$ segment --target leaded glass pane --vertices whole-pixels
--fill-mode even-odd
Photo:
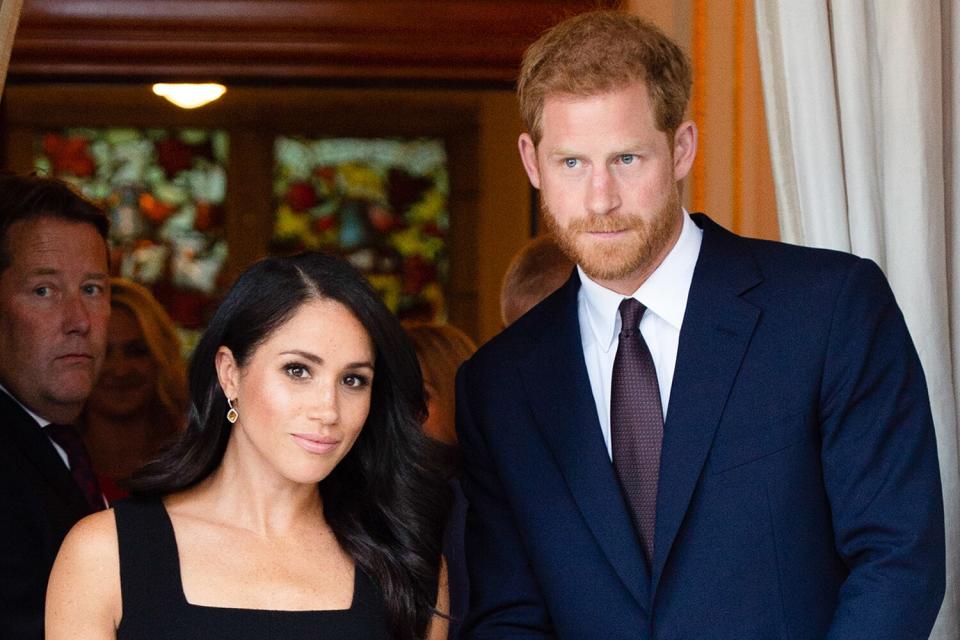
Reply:
[[[401,317],[441,321],[446,319],[445,287],[448,269],[447,245],[449,184],[446,153],[442,140],[423,139],[419,140],[279,137],[275,143],[274,199],[276,215],[271,249],[281,253],[320,248],[343,256],[362,271],[390,308]]]
[[[37,171],[72,182],[86,195],[105,204],[111,219],[110,239],[114,272],[149,286],[181,327],[192,331],[204,326],[217,300],[227,249],[224,233],[224,203],[227,181],[228,136],[224,131],[191,129],[72,128],[42,133],[36,143],[35,164]]]

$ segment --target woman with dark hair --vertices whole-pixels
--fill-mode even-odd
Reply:
[[[445,638],[446,580],[441,558],[441,537],[449,492],[418,422],[425,410],[417,358],[399,324],[358,272],[341,260],[319,253],[263,260],[242,275],[221,304],[197,348],[190,367],[191,415],[187,429],[176,444],[135,476],[130,487],[136,499],[82,520],[68,535],[52,572],[47,603],[47,638]]]

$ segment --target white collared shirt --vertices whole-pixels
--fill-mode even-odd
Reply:
[[[40,428],[43,429],[51,423],[34,412],[24,405],[0,383],[0,390],[7,395],[35,420]],[[54,447],[68,469],[70,469],[69,459],[65,451],[61,446],[48,436],[48,439]]]
[[[657,373],[662,405],[665,419],[669,402],[677,355],[680,334],[691,283],[702,241],[702,233],[684,209],[682,230],[677,242],[660,265],[632,295],[647,308],[640,323],[640,331],[651,353]],[[578,293],[578,313],[584,356],[601,428],[608,452],[612,456],[610,424],[610,408],[612,369],[618,345],[621,322],[618,307],[625,296],[605,288],[593,281],[577,266],[582,285]]]

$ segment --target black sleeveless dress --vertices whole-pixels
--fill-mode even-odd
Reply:
[[[273,611],[200,606],[187,603],[182,586],[178,552],[173,527],[163,504],[158,500],[125,500],[114,505],[119,545],[122,610],[122,619],[116,637],[121,640],[227,640],[388,639],[390,635],[381,591],[358,566],[355,571],[353,600],[350,609],[321,611]]]

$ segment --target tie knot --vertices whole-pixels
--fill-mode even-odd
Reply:
[[[637,332],[641,318],[646,310],[645,306],[634,298],[624,298],[619,307],[619,311],[621,318],[621,336],[630,336]]]

